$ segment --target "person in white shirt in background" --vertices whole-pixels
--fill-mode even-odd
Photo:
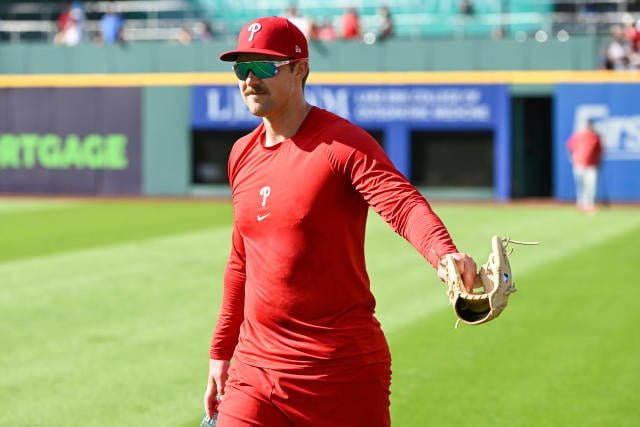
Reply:
[[[312,32],[313,24],[312,20],[300,14],[298,8],[294,6],[290,6],[292,7],[287,8],[283,16],[298,27],[302,33],[303,33],[307,40],[309,40]]]

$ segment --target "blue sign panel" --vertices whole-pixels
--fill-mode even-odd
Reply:
[[[191,123],[193,128],[200,129],[250,129],[256,126],[261,120],[252,115],[248,110],[240,94],[237,86],[196,86],[192,88],[191,107]]]
[[[499,85],[469,86],[398,85],[380,86],[309,85],[305,89],[305,95],[309,103],[333,112],[361,126],[401,122],[414,126],[443,129],[450,128],[461,130],[493,128],[503,118],[500,113],[502,109],[504,87]],[[196,128],[217,128],[244,127],[256,124],[260,121],[249,113],[240,95],[238,88],[234,86],[197,86],[193,88],[191,123]]]
[[[557,86],[555,103],[554,162],[554,196],[559,199],[570,200],[575,199],[575,188],[571,166],[566,148],[566,142],[572,133],[581,128],[587,120],[592,120],[596,131],[600,134],[604,148],[604,154],[598,186],[598,197],[601,202],[616,201],[640,201],[640,84],[563,84]]]
[[[410,136],[411,130],[465,131],[488,130],[494,132],[494,182],[496,197],[503,200],[510,198],[510,105],[507,85],[306,85],[305,90],[306,99],[311,104],[333,112],[366,129],[382,130],[385,135],[385,150],[398,169],[410,177]],[[192,94],[191,124],[194,128],[228,130],[250,129],[256,126],[260,120],[249,113],[241,97],[237,86],[194,86]]]

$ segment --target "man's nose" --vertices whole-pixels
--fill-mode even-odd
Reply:
[[[261,81],[261,79],[254,74],[253,71],[250,70],[247,75],[247,77],[245,80],[245,82],[249,85],[256,83]]]

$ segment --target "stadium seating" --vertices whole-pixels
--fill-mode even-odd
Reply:
[[[387,2],[390,7],[398,37],[413,38],[432,37],[489,36],[498,26],[508,30],[535,30],[548,25],[553,6],[551,0],[514,0],[507,2],[500,0],[474,1],[474,14],[468,17],[459,13],[457,0],[401,0]],[[116,0],[118,9],[128,21],[129,38],[135,40],[154,40],[166,38],[168,34],[177,30],[187,21],[208,20],[217,34],[223,35],[235,34],[245,21],[257,16],[280,15],[292,4],[291,0],[163,0],[157,1],[135,0]],[[62,7],[62,2],[49,0],[11,1],[0,2],[0,39],[15,41],[29,39],[51,39],[55,33],[55,20]],[[340,18],[349,2],[342,0],[299,0],[297,4],[300,12],[318,22],[330,21],[339,31]],[[377,10],[382,3],[378,0],[362,0],[354,3],[360,16],[363,33],[377,29]],[[86,13],[90,31],[96,30],[95,24],[108,7],[109,1],[83,1],[82,5]]]
[[[510,30],[537,30],[549,23],[553,5],[551,0],[515,0],[506,2],[498,0],[474,1],[474,13],[471,17],[461,15],[458,8],[458,0],[401,0],[386,2],[390,7],[394,21],[397,36],[415,38],[439,36],[482,35],[488,36],[496,27],[505,26]],[[253,1],[233,0],[199,0],[198,3],[214,17],[217,22],[223,23],[227,32],[234,33],[249,19],[265,15],[281,15],[290,4],[292,0],[257,0]],[[296,3],[301,14],[319,21],[329,20],[339,29],[341,16],[345,10],[345,6],[351,4],[356,5],[364,31],[375,30],[377,23],[376,13],[379,6],[385,3],[378,0],[363,0],[356,2],[347,2],[343,0],[301,0]],[[500,14],[508,11],[508,15]]]
[[[183,26],[191,24],[201,20],[208,20],[207,11],[201,8],[198,1],[192,0],[125,0],[103,1],[78,1],[85,13],[87,22],[87,30],[91,39],[98,30],[100,18],[108,9],[113,4],[126,20],[127,24],[126,30],[128,39],[133,41],[156,40],[168,40],[173,39],[175,35]],[[0,4],[0,41],[53,40],[57,31],[56,20],[64,6],[64,2],[49,0],[33,0],[25,1],[3,0]]]
[[[218,38],[233,39],[243,24],[256,16],[283,15],[288,7],[295,3],[301,14],[318,22],[331,22],[340,34],[341,17],[347,6],[354,5],[360,17],[362,33],[375,32],[379,25],[377,13],[381,4],[389,5],[394,24],[396,37],[407,39],[441,38],[450,39],[473,38],[489,38],[497,32],[510,36],[521,34],[529,38],[540,29],[550,35],[564,29],[573,35],[582,34],[608,34],[610,25],[640,18],[640,0],[580,1],[554,0],[472,0],[473,14],[462,14],[459,9],[460,0],[201,0],[107,0],[81,1],[86,14],[88,32],[97,32],[99,20],[110,4],[115,4],[127,21],[126,34],[129,41],[173,40],[180,30],[199,21],[207,21]],[[52,40],[56,32],[55,20],[64,4],[59,0],[2,0],[0,4],[0,41]]]

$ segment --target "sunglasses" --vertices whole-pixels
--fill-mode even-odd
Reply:
[[[261,79],[265,79],[273,77],[279,73],[279,67],[301,60],[299,59],[293,59],[289,60],[276,61],[270,60],[264,60],[241,62],[234,63],[232,67],[238,79],[243,80],[247,79],[249,72],[251,72],[257,77]]]

